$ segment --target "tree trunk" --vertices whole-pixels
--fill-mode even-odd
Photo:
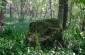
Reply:
[[[83,32],[84,30],[85,32],[85,15],[81,26],[83,27],[81,28]]]
[[[20,16],[20,20],[18,21],[23,21],[24,19],[24,9],[25,1],[27,0],[21,0],[21,5]]]
[[[3,30],[3,10],[1,8],[0,13],[0,32],[4,31]]]
[[[11,2],[10,5],[10,19],[12,16],[12,4]],[[12,2],[12,0],[10,1]]]
[[[60,22],[61,28],[61,32],[63,32],[63,30],[65,30],[67,26],[66,24],[67,24],[68,11],[68,0],[59,0],[59,10],[58,17]],[[66,46],[64,43],[64,39],[63,34],[61,34],[60,38],[62,39],[60,44],[62,44],[63,42],[63,47],[67,47]]]
[[[22,21],[24,17],[23,14],[23,0],[21,0],[21,5],[20,16],[20,20],[18,21]]]
[[[3,30],[3,16],[5,12],[4,13],[5,9],[5,8],[1,7],[4,6],[4,7],[7,5],[4,5],[4,2],[6,2],[6,0],[2,0],[2,2],[0,10],[0,32],[4,31]]]
[[[68,16],[68,0],[65,0],[64,3],[64,9],[63,20],[63,29],[66,29],[67,27],[67,22],[68,18],[67,20]]]
[[[59,0],[59,7],[58,18],[60,22],[61,27],[63,27],[62,24],[63,24],[63,20],[64,8],[62,7],[64,7],[63,3],[64,5],[64,0],[62,1],[63,0]]]
[[[35,15],[35,9],[33,5],[33,3],[30,3],[29,9],[30,17],[29,21],[32,21],[32,17],[34,17],[38,14]]]
[[[52,7],[51,9],[52,2],[53,1],[49,0],[49,19],[53,18],[52,17]]]
[[[60,21],[61,26],[64,30],[65,29],[67,28],[67,24],[68,12],[68,0],[59,0],[59,10],[58,17]]]

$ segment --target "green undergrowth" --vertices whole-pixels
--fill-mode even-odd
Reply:
[[[29,23],[25,22],[20,23],[16,22],[18,23],[9,24],[5,24],[4,29],[5,30],[1,33],[0,34],[0,55],[14,55],[12,54],[16,55],[20,55],[20,52],[24,53],[26,50],[25,49],[24,40],[25,36],[28,31],[28,29]],[[10,23],[10,22],[9,21],[9,23]]]
[[[4,32],[0,33],[0,55],[75,55],[75,52],[72,50],[64,48],[62,49],[58,47],[57,48],[55,47],[51,49],[50,50],[46,49],[44,51],[40,49],[36,49],[32,47],[27,47],[24,42],[25,36],[28,32],[29,30],[29,22],[23,21],[25,22],[10,21],[9,20],[5,23],[4,28]],[[64,32],[64,36],[67,40],[68,42],[69,40],[69,48],[76,50],[82,55],[85,55],[84,51],[85,53],[85,42],[84,44],[85,40],[84,37],[81,35],[83,35],[81,30],[80,29],[78,25],[80,24],[74,24],[76,25],[72,24],[71,24],[69,28]],[[54,24],[53,22],[52,24]]]

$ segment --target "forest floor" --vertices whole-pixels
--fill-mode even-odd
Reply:
[[[0,33],[0,55],[33,55],[31,54],[38,55],[42,55],[40,54],[45,55],[75,55],[75,53],[71,51],[72,50],[58,48],[57,51],[55,47],[49,50],[47,49],[43,50],[45,51],[39,50],[37,50],[32,47],[27,47],[24,42],[25,36],[28,32],[29,31],[28,27],[29,29],[29,25],[30,23],[26,20],[22,21],[24,22],[19,22],[15,20],[17,19],[11,18],[6,17],[4,20],[5,24],[4,26],[5,32],[4,33]]]

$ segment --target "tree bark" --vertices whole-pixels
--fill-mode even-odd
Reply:
[[[64,30],[65,29],[67,28],[67,24],[68,12],[68,0],[59,0],[59,10],[58,17],[60,21],[61,26]]]
[[[3,30],[3,16],[4,14],[2,8],[0,11],[0,32],[4,31]]]
[[[52,2],[53,1],[49,0],[49,19],[53,18],[52,17],[52,9],[51,4],[52,6]]]
[[[12,4],[10,2],[10,19],[12,16]],[[11,2],[13,1],[11,0],[10,0]]]
[[[59,7],[58,18],[59,18],[61,25],[63,22],[63,18],[64,11],[64,7],[63,3],[64,5],[64,0],[59,0]]]
[[[81,28],[83,32],[84,30],[85,32],[85,15],[81,26],[83,27]]]
[[[24,9],[25,1],[27,0],[21,0],[21,5],[20,16],[20,20],[18,21],[23,21],[24,19]]]
[[[66,29],[67,27],[67,22],[68,18],[67,20],[68,16],[68,0],[65,0],[64,3],[64,9],[63,20],[63,29]]]
[[[59,11],[58,16],[60,23],[61,27],[61,31],[62,33],[64,29],[65,30],[67,28],[67,24],[68,12],[68,0],[59,0]],[[61,34],[60,38],[62,39],[60,44],[64,43],[63,44],[63,47],[66,47],[64,40],[63,34]]]

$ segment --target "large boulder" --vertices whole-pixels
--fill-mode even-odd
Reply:
[[[62,28],[61,27],[58,19],[43,19],[45,20],[40,20],[30,23],[29,27],[29,31],[27,35],[26,36],[26,42],[29,43],[33,46],[37,45],[36,44],[36,42],[37,38],[35,37],[38,37],[38,41],[39,41],[41,47],[49,47],[54,45],[52,44],[56,43],[57,46],[64,47],[65,45],[64,44],[64,40],[62,36]]]

